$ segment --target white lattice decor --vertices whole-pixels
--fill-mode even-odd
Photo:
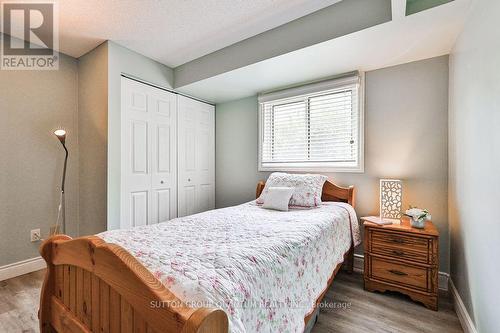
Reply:
[[[380,179],[380,218],[401,219],[402,197],[402,183],[400,180],[384,179]]]

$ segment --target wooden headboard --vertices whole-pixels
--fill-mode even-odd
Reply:
[[[354,207],[355,205],[354,187],[350,186],[346,188],[338,186],[331,182],[327,180],[324,185],[322,191],[322,201],[344,202],[349,204]],[[256,198],[258,198],[264,189],[265,183],[264,181],[260,181],[257,185],[256,192]]]

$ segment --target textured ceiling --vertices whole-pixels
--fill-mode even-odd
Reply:
[[[471,4],[471,0],[456,0],[446,4],[408,16],[404,15],[405,5],[398,6],[401,13],[394,13],[392,21],[279,56],[228,72],[178,88],[182,92],[217,103],[228,101],[287,86],[315,80],[355,70],[367,71],[448,54],[453,46],[457,37],[461,32]],[[401,0],[393,0],[393,3]]]
[[[56,0],[59,6],[60,28],[60,51],[74,57],[79,57],[106,40],[110,40],[169,66],[174,67],[285,23],[335,3],[340,0],[169,0]]]

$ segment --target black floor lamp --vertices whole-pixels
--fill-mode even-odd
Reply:
[[[62,226],[61,230],[63,234],[66,233],[65,207],[65,183],[67,163],[68,158],[69,154],[65,144],[66,135],[66,131],[62,129],[57,129],[54,133],[61,143],[65,151],[65,157],[63,171],[61,186],[61,190],[58,211],[58,215],[56,225],[54,232],[58,233],[57,232],[59,224],[59,220],[62,215]]]

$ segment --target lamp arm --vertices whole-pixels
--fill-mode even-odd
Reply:
[[[61,186],[61,190],[64,194],[65,184],[66,172],[67,166],[67,162],[69,154],[69,153],[64,143],[63,142],[63,147],[65,151],[65,157],[63,171],[62,182]]]

